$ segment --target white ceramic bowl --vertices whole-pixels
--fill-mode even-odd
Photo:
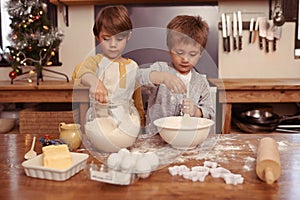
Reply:
[[[3,110],[2,112],[1,110],[0,117],[3,118],[9,118],[18,119],[19,117],[19,110]]]
[[[194,148],[200,144],[207,138],[210,131],[210,127],[214,124],[214,121],[205,118],[189,117],[176,116],[172,117],[167,117],[158,119],[154,121],[154,125],[158,128],[159,133],[163,140],[169,144],[173,147],[177,149],[181,149],[186,150]]]
[[[15,119],[16,126],[17,125],[19,124],[19,115],[20,109],[15,109],[13,110],[5,110],[1,111],[0,116],[0,118],[8,118]]]
[[[16,123],[16,119],[8,118],[0,118],[0,133],[6,133],[10,131],[14,128]]]

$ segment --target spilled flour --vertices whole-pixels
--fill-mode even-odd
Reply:
[[[161,141],[159,135],[150,138],[144,139],[138,139],[135,145],[132,149],[132,151],[138,150],[143,152],[150,151],[155,151],[158,155],[163,165],[167,165],[169,163],[183,163],[189,160],[210,160],[218,163],[229,164],[233,160],[245,163],[244,169],[248,171],[252,168],[255,158],[249,156],[245,158],[245,155],[238,152],[250,152],[250,154],[254,154],[256,149],[249,141],[245,141],[240,139],[235,136],[231,136],[218,134],[211,134],[204,142],[203,144],[192,150],[184,151],[177,150],[171,147],[167,144]]]
[[[165,167],[172,163],[175,164],[184,163],[189,160],[198,160],[200,163],[204,161],[212,161],[224,166],[229,166],[233,169],[246,171],[244,172],[255,170],[257,148],[259,141],[262,137],[250,137],[242,135],[231,134],[227,135],[217,134],[211,134],[204,142],[203,144],[194,149],[187,151],[178,150],[173,148],[162,140],[160,136],[156,135],[148,138],[143,138],[139,137],[135,143],[134,146],[129,149],[132,152],[136,151],[144,153],[147,152],[155,152],[159,158],[160,165],[157,169]],[[295,149],[300,149],[300,143],[290,143],[284,136],[274,136],[274,138],[277,142],[279,151],[281,156],[288,155],[290,150],[291,151]],[[102,160],[106,160],[107,155],[105,155]],[[234,161],[235,165],[231,167],[231,163]]]
[[[184,162],[189,159],[202,160],[208,160],[213,161],[218,163],[229,164],[234,160],[242,163],[244,171],[249,171],[253,169],[255,164],[255,160],[254,156],[256,152],[256,147],[247,140],[242,140],[236,136],[220,135],[211,135],[202,145],[195,149],[182,154],[177,158],[176,162]],[[249,155],[245,157],[245,154],[242,152],[249,152]]]

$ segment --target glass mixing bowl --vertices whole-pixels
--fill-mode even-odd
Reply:
[[[90,148],[95,151],[106,152],[116,152],[123,148],[131,147],[135,142],[140,132],[140,119],[139,114],[132,101],[120,101],[116,103],[109,103],[105,104],[95,103],[89,109],[86,116],[85,133],[86,138],[85,142],[85,146]]]

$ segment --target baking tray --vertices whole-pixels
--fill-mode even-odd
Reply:
[[[32,177],[36,178],[52,180],[59,181],[64,181],[68,179],[80,171],[85,168],[89,155],[88,154],[80,153],[70,152],[72,157],[72,162],[73,164],[69,167],[65,169],[57,169],[46,167],[43,166],[43,154],[41,154],[34,158],[23,162],[22,165],[24,168],[26,175]]]

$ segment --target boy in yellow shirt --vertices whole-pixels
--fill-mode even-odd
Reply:
[[[141,125],[143,126],[145,117],[142,101],[140,88],[136,88],[135,79],[138,67],[137,63],[131,59],[122,57],[123,50],[125,49],[127,42],[130,38],[132,27],[132,23],[127,11],[126,7],[120,5],[118,6],[107,6],[100,10],[93,28],[93,32],[96,38],[99,42],[103,53],[86,58],[80,66],[76,74],[76,79],[79,79],[82,84],[90,87],[91,106],[96,103],[116,103],[122,100],[130,100],[133,96],[135,105],[139,113],[141,121]]]

